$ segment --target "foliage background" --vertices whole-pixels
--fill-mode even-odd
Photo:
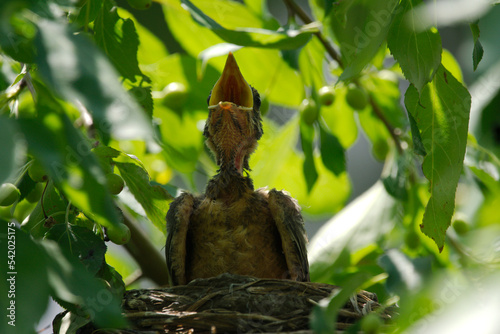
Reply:
[[[165,238],[164,218],[170,200],[181,188],[200,193],[217,168],[203,143],[202,130],[207,113],[206,97],[221,73],[227,52],[233,51],[246,80],[260,91],[265,106],[264,136],[250,162],[255,185],[288,190],[300,203],[309,226],[328,220],[310,241],[311,280],[341,285],[348,292],[361,288],[375,292],[387,306],[397,301],[401,314],[393,331],[466,333],[480,322],[492,334],[500,328],[495,312],[499,307],[498,275],[500,242],[499,129],[498,7],[484,0],[477,3],[434,1],[346,1],[333,5],[327,1],[313,0],[294,6],[294,1],[185,1],[161,0],[142,12],[129,7],[141,5],[136,1],[64,1],[4,1],[0,6],[1,24],[0,127],[2,161],[0,182],[16,183],[22,195],[15,204],[0,208],[0,219],[22,225],[16,233],[17,298],[17,330],[29,333],[45,311],[49,295],[78,316],[61,320],[78,328],[88,316],[101,326],[120,326],[118,302],[125,283],[128,288],[167,284],[161,252]],[[317,307],[310,320],[317,332],[329,332],[328,322],[335,314],[339,296],[333,296],[328,308]],[[347,103],[346,95],[353,85],[364,88],[370,100],[360,112]],[[435,208],[434,230],[420,230],[430,195],[447,209]],[[126,188],[117,196],[106,191],[105,173],[119,173],[125,181]],[[361,195],[358,182],[379,164],[384,166],[378,182]],[[311,125],[300,112],[304,98],[317,104],[320,116]],[[168,101],[168,84],[183,83],[187,93],[176,106]],[[324,85],[334,86],[336,98],[332,106],[321,105],[317,91]],[[36,184],[27,171],[37,160],[50,181]],[[355,160],[359,142],[367,142],[371,150],[362,161]],[[28,196],[41,188],[46,184],[43,209],[40,199],[28,200]],[[4,297],[8,288],[2,278],[0,290]],[[0,332],[12,330],[2,321]],[[305,15],[318,22],[308,25]],[[409,20],[417,25],[410,27],[402,23]],[[453,161],[448,164],[443,158],[449,155]]]

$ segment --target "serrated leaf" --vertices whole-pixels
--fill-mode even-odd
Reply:
[[[117,224],[118,220],[113,201],[105,186],[105,176],[97,160],[90,150],[90,145],[87,139],[75,128],[58,101],[53,98],[49,90],[37,82],[33,82],[39,97],[36,106],[38,114],[38,119],[26,118],[18,118],[18,124],[28,144],[29,149],[47,172],[50,178],[71,202],[88,216],[103,226],[109,227]]]
[[[306,44],[310,39],[313,33],[318,31],[317,26],[305,26],[299,29],[293,29],[278,31],[256,28],[238,28],[233,30],[225,28],[208,16],[189,0],[181,0],[183,7],[189,11],[193,19],[202,26],[210,29],[214,33],[226,42],[244,46],[269,48],[288,49],[296,49]]]
[[[70,101],[83,104],[91,113],[94,123],[104,141],[109,140],[111,135],[117,139],[144,139],[149,146],[151,150],[157,151],[159,148],[155,141],[151,124],[146,115],[132,98],[123,88],[118,79],[118,75],[107,59],[93,43],[82,34],[76,34],[69,25],[40,18],[37,22],[39,30],[36,38],[38,70],[48,84],[59,94]]]
[[[434,240],[440,251],[443,247],[447,228],[449,227],[455,206],[455,195],[458,182],[462,169],[467,141],[468,125],[471,100],[469,92],[444,67],[440,66],[432,82],[425,87],[420,94],[413,85],[409,87],[405,95],[405,106],[416,122],[427,154],[424,159],[423,166],[423,173],[430,183],[430,192],[431,196],[427,204],[421,227],[422,232]]]
[[[58,224],[49,229],[43,238],[45,239],[52,240],[58,243],[60,248],[78,259],[85,267],[90,274],[94,275],[102,268],[105,263],[106,246],[103,240],[90,230],[84,227],[68,224]]]
[[[138,36],[132,19],[124,19],[119,16],[116,8],[110,0],[105,0],[101,9],[94,22],[94,38],[97,44],[109,58],[122,77],[126,78],[132,82],[136,82],[136,76],[143,76],[139,67],[137,59],[137,54],[139,43]]]
[[[340,143],[338,138],[330,132],[328,128],[321,122],[319,123],[320,135],[320,146],[321,158],[324,165],[327,169],[331,171],[337,176],[346,171],[346,164],[344,152],[344,149]]]
[[[147,216],[156,227],[162,232],[166,232],[165,225],[166,214],[169,208],[169,204],[173,198],[169,195],[167,191],[160,186],[150,184],[150,178],[145,169],[132,162],[115,162],[117,167],[127,186],[136,199],[141,205],[145,211]]]
[[[385,40],[391,24],[393,16],[393,12],[397,5],[398,1],[394,0],[373,1],[369,0],[355,0],[344,5],[345,15],[340,15],[332,10],[331,21],[331,27],[339,43],[344,67],[340,80],[347,80],[357,76],[376,54],[381,45]]]
[[[412,136],[413,146],[415,153],[420,155],[425,156],[427,153],[423,144],[422,141],[421,135],[416,122],[411,113],[408,113],[408,115],[410,126]]]
[[[156,227],[161,231],[165,231],[165,220],[166,214],[169,208],[169,203],[174,199],[164,188],[158,185],[152,185],[148,172],[139,160],[133,158],[113,148],[105,146],[99,146],[92,150],[98,156],[102,163],[107,164],[114,164],[118,169],[121,175],[130,191],[143,208],[147,216]]]
[[[403,0],[400,4],[397,10],[398,12],[387,36],[388,46],[395,59],[398,61],[405,76],[417,89],[420,92],[425,85],[432,80],[437,70],[441,63],[441,54],[442,48],[440,35],[434,27],[424,31],[417,31],[416,27],[421,23],[422,19],[414,8],[421,3],[421,0]]]

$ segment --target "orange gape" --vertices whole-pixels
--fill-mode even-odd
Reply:
[[[309,281],[309,271],[306,250],[306,237],[300,208],[295,200],[283,191],[262,189],[254,190],[253,183],[249,176],[244,176],[249,169],[248,160],[263,133],[260,112],[260,98],[258,92],[245,81],[233,56],[230,52],[221,77],[214,86],[209,99],[209,114],[204,131],[207,145],[214,153],[219,169],[217,174],[209,181],[204,194],[197,196],[184,192],[172,202],[167,215],[167,228],[166,257],[172,285],[185,284],[194,279],[212,277],[224,273],[247,275],[263,278],[276,278]]]

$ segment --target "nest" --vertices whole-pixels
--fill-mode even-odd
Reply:
[[[212,278],[195,280],[186,285],[167,288],[130,290],[125,293],[122,304],[123,311],[130,324],[130,329],[125,330],[103,331],[109,333],[133,334],[168,333],[282,333],[290,332],[299,333],[312,333],[309,329],[309,314],[314,306],[340,288],[329,284],[273,279],[259,279],[251,277],[227,274]],[[337,329],[341,330],[345,329],[367,314],[381,307],[375,294],[365,291],[361,291],[354,295],[339,313],[336,324]],[[387,322],[392,317],[392,313],[385,309],[376,313]]]

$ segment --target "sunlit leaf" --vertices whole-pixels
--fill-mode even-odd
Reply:
[[[449,227],[454,210],[456,189],[462,169],[466,145],[471,98],[468,92],[442,65],[430,85],[425,86],[420,95],[414,86],[410,86],[405,95],[405,104],[409,113],[411,113],[418,127],[427,154],[424,159],[423,166],[423,173],[430,182],[430,188],[431,198],[427,204],[421,228],[424,233],[435,241],[439,249],[443,249],[446,230]]]
[[[421,0],[403,0],[399,5],[397,14],[387,37],[388,46],[395,59],[398,61],[405,76],[417,89],[420,93],[426,83],[430,82],[433,78],[441,62],[441,39],[438,32],[434,27],[424,31],[419,31],[415,30],[417,25],[424,19],[416,13],[415,9],[421,2]]]
[[[366,192],[351,203],[330,220],[324,224],[311,240],[308,250],[311,269],[311,279],[314,281],[331,281],[333,272],[330,269],[345,248],[350,251],[355,251],[372,243],[375,243],[393,228],[394,224],[398,221],[398,213],[399,207],[395,199],[386,192],[381,182],[378,182]]]
[[[340,5],[344,7],[345,13],[345,17],[339,17],[338,13],[331,15],[331,27],[340,46],[344,70],[340,78],[342,80],[347,80],[356,76],[371,61],[386,38],[388,32],[391,25],[393,12],[399,1],[391,0],[376,1],[364,0],[356,0]],[[335,13],[334,9],[331,13]]]
[[[84,35],[75,35],[70,26],[48,20],[40,19],[37,23],[39,30],[36,40],[38,53],[37,58],[38,69],[49,85],[62,96],[73,102],[81,102],[92,114],[95,125],[105,140],[111,135],[118,139],[143,139],[149,144],[151,149],[157,149],[151,125],[146,115],[130,96],[125,91],[118,80],[118,75],[104,56]]]
[[[325,167],[336,175],[339,175],[344,172],[346,168],[345,163],[346,165],[344,150],[340,143],[339,139],[334,135],[330,131],[321,121],[319,126],[320,132],[320,148],[321,158]]]
[[[139,42],[138,36],[132,19],[123,19],[117,13],[116,8],[110,0],[105,0],[101,9],[94,22],[94,36],[96,43],[103,51],[111,61],[122,77],[126,78],[132,82],[136,82],[136,76],[142,76],[137,59],[137,54]]]
[[[15,122],[1,115],[0,118],[0,141],[3,145],[0,145],[0,155],[3,161],[0,165],[0,184],[6,182],[9,178],[13,176],[19,165],[21,159],[20,155],[25,152],[24,145],[21,139]]]
[[[316,182],[318,178],[318,174],[316,168],[314,158],[314,136],[315,134],[314,127],[306,124],[301,120],[300,125],[300,132],[301,146],[304,153],[305,158],[303,164],[303,171],[306,183],[307,188],[307,192],[310,193]]]
[[[243,28],[231,30],[225,28],[204,13],[189,0],[181,0],[183,5],[191,14],[194,20],[199,24],[210,29],[222,39],[229,43],[245,46],[256,47],[276,48],[283,49],[295,49],[300,47],[307,43],[313,34],[318,31],[316,25],[306,26],[299,29],[294,29],[278,31],[274,31],[257,28]]]

